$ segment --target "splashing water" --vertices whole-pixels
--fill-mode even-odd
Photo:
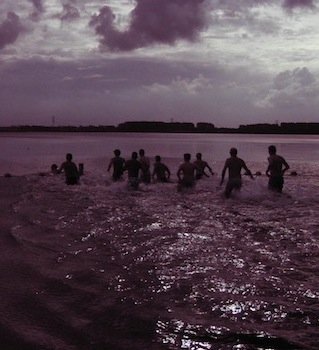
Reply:
[[[199,181],[194,189],[177,193],[177,183],[141,185],[139,190],[134,192],[127,190],[126,182],[112,183],[103,173],[87,172],[78,186],[66,186],[60,176],[29,176],[27,190],[14,209],[19,219],[10,232],[18,245],[17,252],[23,254],[23,269],[28,271],[27,299],[35,307],[27,307],[21,302],[19,321],[6,314],[8,328],[15,331],[28,343],[45,348],[176,349],[315,349],[319,346],[318,330],[319,311],[318,268],[319,258],[318,185],[308,170],[309,177],[286,177],[284,194],[278,195],[267,191],[267,179],[262,176],[253,181],[245,177],[242,191],[225,200],[218,176]],[[12,300],[7,303],[16,308]]]

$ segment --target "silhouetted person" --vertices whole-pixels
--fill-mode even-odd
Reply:
[[[133,152],[132,155],[131,159],[125,162],[124,171],[128,170],[128,183],[131,188],[136,190],[138,189],[139,181],[139,172],[141,168],[141,164],[137,159],[138,155],[137,152]]]
[[[145,152],[144,149],[140,149],[139,152],[139,160],[141,164],[141,178],[142,182],[146,183],[150,183],[151,179],[150,165],[150,161],[148,157],[145,156]]]
[[[228,176],[229,176],[224,193],[226,198],[230,198],[231,192],[235,189],[239,191],[242,185],[241,170],[244,169],[249,176],[254,179],[251,172],[247,167],[244,161],[237,157],[237,148],[231,148],[230,153],[231,157],[226,160],[224,167],[222,171],[222,178],[220,184],[221,186],[223,183],[226,171],[228,168]]]
[[[125,162],[125,159],[121,157],[120,158],[121,152],[121,151],[117,149],[114,151],[115,158],[114,156],[110,161],[107,171],[108,171],[108,173],[113,166],[113,172],[112,177],[113,181],[117,181],[121,179],[123,174]]]
[[[272,145],[268,147],[269,155],[268,160],[268,164],[269,163],[266,171],[266,175],[269,177],[268,188],[271,190],[281,193],[283,188],[284,183],[284,179],[283,176],[285,172],[285,171],[289,169],[289,165],[288,164],[284,158],[276,154],[276,146]]]
[[[179,188],[182,187],[193,187],[195,184],[195,172],[197,169],[200,173],[201,169],[195,164],[190,162],[191,156],[189,153],[185,153],[184,156],[184,161],[179,167],[177,172],[177,176],[179,181]],[[182,178],[181,174],[183,174]]]
[[[66,156],[66,161],[62,163],[60,168],[59,171],[60,172],[64,172],[67,186],[68,185],[71,185],[78,184],[79,177],[79,173],[76,164],[72,161],[72,157],[73,158],[71,153],[68,153]]]
[[[209,177],[210,176],[206,174],[205,169],[206,167],[210,171],[211,175],[215,175],[214,174],[211,168],[207,162],[202,160],[202,155],[201,153],[197,153],[196,156],[197,159],[193,162],[202,170],[200,171],[196,170],[196,178],[197,180],[202,178],[203,174],[204,175],[207,177]]]
[[[57,164],[52,164],[51,167],[51,174],[55,174],[53,175],[58,174],[59,174],[59,170]]]
[[[170,177],[170,171],[168,167],[164,164],[161,162],[161,158],[158,154],[155,158],[154,168],[153,170],[152,177],[154,178],[155,174],[158,182],[168,182],[168,180]]]

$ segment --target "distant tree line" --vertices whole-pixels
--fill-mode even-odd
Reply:
[[[243,133],[266,134],[319,134],[319,123],[306,123],[300,122],[298,123],[291,123],[271,124],[260,124],[244,125],[240,125],[237,132]]]
[[[144,132],[167,133],[233,133],[256,134],[319,134],[319,123],[292,123],[270,124],[259,124],[241,125],[237,128],[217,128],[211,123],[200,122],[195,125],[194,123],[174,122],[139,121],[123,122],[117,126],[107,125],[103,125],[95,126],[91,125],[87,126],[50,126],[28,125],[24,125],[4,127],[0,127],[0,132]]]
[[[111,132],[116,131],[116,127],[112,126],[52,126],[30,125],[20,125],[18,126],[0,127],[0,132]]]
[[[216,129],[214,125],[210,123],[197,123],[196,127],[193,123],[173,122],[169,123],[163,122],[126,122],[118,125],[117,130],[121,131],[138,132],[163,132],[167,133],[172,132],[172,133],[185,132],[216,132]]]

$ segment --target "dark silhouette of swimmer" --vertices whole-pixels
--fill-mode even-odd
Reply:
[[[109,172],[113,166],[113,172],[112,177],[113,181],[117,181],[121,179],[123,174],[125,162],[125,159],[121,157],[120,158],[121,152],[121,151],[117,149],[113,151],[115,156],[110,160],[107,171]]]
[[[78,184],[79,178],[79,173],[76,164],[72,161],[72,157],[73,158],[71,153],[67,153],[69,154],[66,154],[66,161],[62,163],[60,168],[59,171],[60,172],[64,172],[67,186],[68,185],[73,185]]]
[[[133,152],[131,158],[132,159],[127,160],[124,167],[124,171],[128,171],[128,181],[129,187],[135,190],[139,189],[138,188],[139,182],[139,172],[141,168],[141,164],[137,159],[138,155],[137,152]]]
[[[161,162],[161,158],[158,154],[155,158],[154,168],[153,170],[152,177],[153,179],[156,174],[157,181],[162,182],[168,182],[170,175],[171,174],[169,169],[166,165]]]
[[[151,181],[150,162],[149,158],[146,155],[145,157],[145,153],[144,149],[140,149],[139,152],[139,160],[141,164],[141,181],[145,183],[150,183]]]
[[[230,153],[231,157],[226,160],[224,167],[222,171],[222,178],[220,184],[221,186],[223,183],[226,171],[228,168],[228,174],[229,178],[224,193],[226,198],[229,198],[233,190],[240,190],[242,185],[241,170],[244,169],[249,176],[254,179],[251,172],[247,167],[244,161],[237,157],[237,148],[231,148]]]
[[[184,161],[179,167],[177,172],[177,176],[179,181],[179,189],[183,187],[193,187],[195,184],[195,171],[197,171],[201,172],[201,169],[195,164],[190,162],[191,156],[189,153],[185,153],[184,156]],[[183,176],[180,175],[183,174]]]
[[[51,167],[51,174],[59,174],[59,170],[57,164],[52,164]]]
[[[196,178],[197,180],[202,178],[203,174],[204,175],[207,177],[209,177],[205,171],[205,170],[207,167],[211,174],[211,175],[215,175],[214,174],[212,170],[212,169],[207,162],[202,160],[202,155],[201,153],[197,153],[196,156],[197,159],[193,162],[202,170],[200,171],[196,170]]]
[[[272,145],[268,147],[269,155],[268,160],[268,164],[269,163],[266,171],[266,175],[269,177],[268,188],[273,191],[281,193],[283,188],[284,183],[284,179],[283,177],[285,172],[290,168],[288,164],[284,158],[276,154],[276,146]]]

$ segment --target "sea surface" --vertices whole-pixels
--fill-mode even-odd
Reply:
[[[0,135],[0,174],[25,175],[27,182],[22,194],[12,205],[14,220],[7,235],[1,239],[0,349],[127,349],[131,350],[184,349],[194,350],[223,349],[275,350],[280,349],[319,349],[319,136],[292,135],[150,134],[72,133],[9,133]],[[171,183],[140,184],[139,191],[130,191],[125,180],[113,184],[107,166],[115,148],[120,149],[127,160],[132,152],[144,148],[152,163],[155,155],[160,155],[172,172]],[[224,186],[219,185],[222,167],[231,147],[238,147],[238,157],[243,158],[253,174],[261,172],[253,181],[244,175],[242,190],[226,200],[223,195]],[[198,181],[194,189],[178,192],[176,172],[185,152],[194,154],[201,152],[215,172],[214,176]],[[291,166],[285,176],[284,192],[280,195],[267,191],[267,147],[272,143]],[[51,163],[61,164],[68,152],[73,153],[75,163],[84,163],[84,173],[78,186],[67,186],[62,175],[49,175]]]

